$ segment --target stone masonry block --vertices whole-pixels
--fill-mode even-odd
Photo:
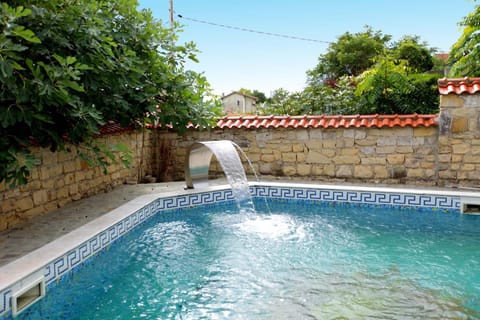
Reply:
[[[465,154],[470,150],[470,146],[471,145],[463,143],[465,144],[456,144],[452,146],[452,150],[454,154]]]
[[[260,159],[262,161],[268,163],[274,162],[275,160],[275,156],[272,154],[263,154]]]
[[[336,176],[335,175],[335,166],[333,165],[327,165],[323,167],[323,171],[325,175],[332,177]]]
[[[360,140],[355,140],[355,144],[358,146],[376,146],[377,144],[377,139],[372,137],[368,137],[368,138]]]
[[[447,163],[451,162],[451,154],[441,154],[439,155],[438,156],[438,161],[441,163]]]
[[[355,137],[354,135],[355,140],[362,140],[366,138],[367,136],[367,134],[365,130],[363,129],[358,129],[356,130],[355,131]]]
[[[454,118],[453,120],[452,118],[451,132],[454,133],[459,133],[464,132],[468,130],[468,119],[466,118]]]
[[[296,154],[294,153],[282,153],[282,161],[287,162],[296,162],[297,160]]]
[[[338,165],[349,164],[359,164],[361,160],[359,156],[354,156],[348,155],[350,156],[337,156],[333,158],[333,162]]]
[[[76,161],[68,161],[63,163],[63,172],[66,173],[71,173],[76,171]]]
[[[480,146],[471,146],[470,151],[472,155],[480,155]]]
[[[360,147],[359,150],[361,154],[366,155],[371,155],[376,153],[375,147],[371,146],[369,147]]]
[[[275,150],[283,152],[291,152],[292,150],[292,145],[289,143],[284,143],[279,145],[278,145],[276,149]]]
[[[309,133],[310,139],[311,140],[322,140],[323,138],[323,133],[322,129],[310,129]],[[308,141],[307,139],[306,141]]]
[[[377,164],[377,165],[386,163],[386,158],[383,156],[379,157],[362,157],[361,160],[361,164],[364,165],[372,165]]]
[[[387,161],[389,164],[396,165],[403,164],[405,161],[405,155],[403,154],[389,154],[391,155],[387,155]]]
[[[306,155],[307,157],[306,153],[301,152],[303,153],[298,153],[296,154],[297,162],[301,163],[305,163],[306,161]]]
[[[462,162],[467,163],[473,163],[475,164],[480,163],[480,158],[479,156],[475,156],[469,155],[468,154],[464,156],[464,161]]]
[[[34,192],[33,193],[33,201],[35,205],[40,205],[45,203],[48,202],[48,195],[47,190],[38,190]]]
[[[34,205],[32,197],[25,197],[15,201],[15,205],[17,209],[17,211],[25,211],[30,209],[34,207]],[[13,202],[13,199],[12,200]]]
[[[385,179],[389,177],[388,171],[386,167],[385,166],[381,166],[378,165],[374,166],[374,178],[377,179]]]
[[[288,176],[292,176],[296,175],[297,171],[296,170],[296,166],[294,165],[285,165],[282,167],[282,171],[284,175]]]
[[[328,149],[335,149],[337,145],[337,141],[335,140],[325,140],[327,141],[323,141],[323,143],[322,147]]]
[[[397,144],[397,137],[393,136],[388,136],[384,137],[379,137],[379,139],[377,141],[377,145],[380,146],[396,146]]]
[[[355,128],[347,128],[343,130],[343,135],[342,133],[343,138],[349,138],[354,139],[355,137]]]
[[[371,166],[367,165],[358,165],[354,167],[354,177],[361,178],[372,178],[374,175],[373,169]]]
[[[353,177],[353,167],[349,165],[341,165],[337,167],[335,172],[335,176],[341,178],[349,178]]]
[[[307,141],[309,138],[309,132],[305,129],[301,130],[297,129],[294,131],[295,135],[295,139],[299,141]]]
[[[358,156],[359,154],[359,150],[356,148],[345,148],[340,151],[340,155],[354,156]]]
[[[298,164],[297,165],[297,174],[301,176],[310,176],[311,174],[311,165],[307,164],[304,164],[300,163]]]
[[[319,150],[323,149],[323,145],[322,141],[307,141],[306,143],[306,147],[310,150]]]
[[[407,177],[410,178],[424,178],[425,176],[425,170],[420,168],[414,168],[407,170]]]
[[[426,137],[435,136],[436,134],[436,128],[428,127],[418,127],[413,129],[413,136],[416,137]]]
[[[379,154],[391,154],[395,152],[398,147],[392,146],[378,146],[380,147],[376,147],[376,153]]]
[[[313,163],[324,164],[328,164],[332,162],[331,158],[326,156],[319,152],[314,151],[309,151],[305,160],[306,163]]]
[[[300,143],[296,143],[292,145],[292,151],[295,152],[303,152],[305,148],[304,144]]]
[[[451,94],[447,95],[440,95],[440,108],[459,108],[464,107],[465,103],[465,101],[462,96],[461,96],[454,94]]]

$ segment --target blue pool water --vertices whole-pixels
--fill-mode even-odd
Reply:
[[[19,319],[332,319],[338,317],[349,319],[375,318],[384,319],[467,319],[480,318],[480,217],[430,210],[379,208],[340,205],[336,206],[310,202],[273,201],[269,203],[271,213],[262,213],[263,201],[255,204],[259,212],[255,218],[238,213],[234,204],[170,211],[156,216],[120,240],[51,289],[44,299],[20,315]]]

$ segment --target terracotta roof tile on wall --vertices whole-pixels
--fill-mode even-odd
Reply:
[[[216,127],[220,129],[233,128],[245,128],[249,129],[270,128],[355,128],[365,127],[368,128],[397,127],[428,127],[437,125],[437,114],[423,115],[412,114],[408,115],[343,115],[327,116],[323,115],[285,116],[258,116],[254,115],[250,116],[226,116],[218,120]],[[104,135],[133,130],[133,127],[122,127],[118,124],[110,121],[100,128],[100,134]],[[192,123],[186,126],[192,129],[197,128]],[[171,128],[171,125],[167,125],[166,128]],[[162,128],[159,124],[156,128]]]
[[[480,78],[476,77],[477,78],[471,78],[465,77],[467,78],[453,78],[449,79],[447,78],[439,79],[438,82],[439,93],[443,95],[454,94],[474,94],[480,91]]]
[[[417,127],[421,126],[425,127],[436,126],[438,114],[426,115],[411,114],[409,115],[347,115],[325,116],[323,115],[315,116],[227,116],[217,121],[217,128],[310,128],[346,128],[353,127],[357,128],[362,127],[372,128],[393,127],[397,126],[404,127]]]
[[[119,124],[113,121],[107,121],[104,125],[99,128],[100,134],[101,135],[106,135],[111,134],[124,132],[133,130],[133,127],[129,126],[130,127],[123,127]]]

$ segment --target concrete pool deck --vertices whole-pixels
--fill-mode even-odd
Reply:
[[[182,190],[185,186],[185,181],[175,182],[126,185],[117,186],[110,191],[69,203],[64,207],[54,211],[34,218],[13,228],[0,232],[0,267],[5,265],[37,249],[101,216],[142,195],[155,194],[160,195]],[[402,190],[415,190],[419,192],[426,191],[439,191],[449,193],[456,193],[467,196],[475,195],[480,198],[480,190],[474,190],[451,188],[415,187],[399,185],[389,186],[368,184],[362,185],[355,186],[387,188]],[[345,183],[328,183],[316,181],[300,181],[304,184],[341,185],[348,185]],[[219,185],[226,184],[226,179],[210,180],[211,185]],[[301,183],[294,180],[262,179],[264,182],[268,181]]]
[[[121,185],[116,187],[110,191],[69,203],[65,206],[59,209],[43,215],[35,217],[30,220],[10,229],[0,232],[0,267],[9,263],[82,226],[87,223],[140,196],[148,194],[161,194],[183,189],[185,182],[156,183],[148,184]]]

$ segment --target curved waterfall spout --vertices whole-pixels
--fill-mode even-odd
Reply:
[[[186,155],[185,168],[185,176],[187,188],[195,188],[208,186],[208,174],[212,155],[215,155],[222,168],[229,183],[232,188],[232,193],[240,207],[247,203],[253,208],[253,202],[250,193],[248,183],[244,169],[237,151],[238,146],[231,141],[224,140],[218,141],[207,141],[194,143],[190,148]]]

